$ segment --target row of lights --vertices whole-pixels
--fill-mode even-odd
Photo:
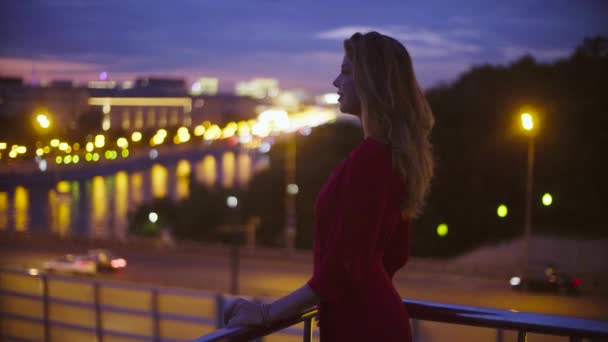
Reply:
[[[437,235],[440,237],[446,236],[448,232],[448,225],[445,223],[441,223],[437,226],[436,231]],[[508,209],[506,205],[502,204],[497,207],[497,216],[501,218],[505,218],[508,213]],[[541,201],[544,206],[551,206],[553,202],[553,198],[551,194],[545,193],[542,197]]]

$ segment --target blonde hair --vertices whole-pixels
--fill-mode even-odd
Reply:
[[[415,77],[410,55],[402,44],[394,39],[376,32],[356,33],[344,42],[344,48],[347,56],[353,65],[355,87],[361,103],[361,107],[380,127],[384,136],[391,144],[393,165],[397,167],[404,180],[406,189],[401,205],[403,217],[416,218],[421,212],[426,200],[434,170],[434,163],[429,135],[434,123],[433,113]]]

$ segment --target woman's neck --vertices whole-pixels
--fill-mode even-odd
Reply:
[[[370,116],[366,111],[362,109],[361,116],[361,124],[363,129],[364,139],[370,138],[376,140],[387,142],[387,138],[385,137],[379,124],[377,120],[372,120]]]

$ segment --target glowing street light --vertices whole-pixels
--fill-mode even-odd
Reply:
[[[47,115],[41,113],[36,116],[36,119],[38,123],[41,128],[46,129],[50,127],[50,121]]]
[[[448,226],[446,223],[442,223],[437,226],[437,235],[440,237],[444,237],[448,232]]]
[[[238,205],[238,201],[237,197],[233,196],[229,196],[227,199],[227,206],[232,209],[236,208]]]
[[[501,218],[502,218],[506,217],[508,213],[508,209],[506,205],[502,204],[497,208],[497,215]]]
[[[529,133],[528,142],[527,174],[526,179],[526,197],[525,206],[524,229],[524,260],[523,273],[526,273],[529,262],[529,244],[532,226],[532,207],[533,185],[534,158],[535,154],[534,135],[532,131],[534,128],[534,117],[529,113],[525,112],[521,114],[521,120],[522,128]]]
[[[545,193],[542,198],[542,202],[544,206],[550,206],[552,204],[553,200],[552,195],[548,193]]]
[[[158,214],[155,212],[150,212],[148,216],[149,221],[152,223],[156,223],[158,220]]]
[[[522,114],[521,115],[522,127],[527,131],[531,131],[534,127],[534,123],[532,115],[528,113],[524,113]]]

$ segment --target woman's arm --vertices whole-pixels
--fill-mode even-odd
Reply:
[[[272,303],[266,306],[267,310],[267,321],[274,322],[299,313],[320,303],[320,299],[306,283],[305,285],[285,296],[276,300]]]

